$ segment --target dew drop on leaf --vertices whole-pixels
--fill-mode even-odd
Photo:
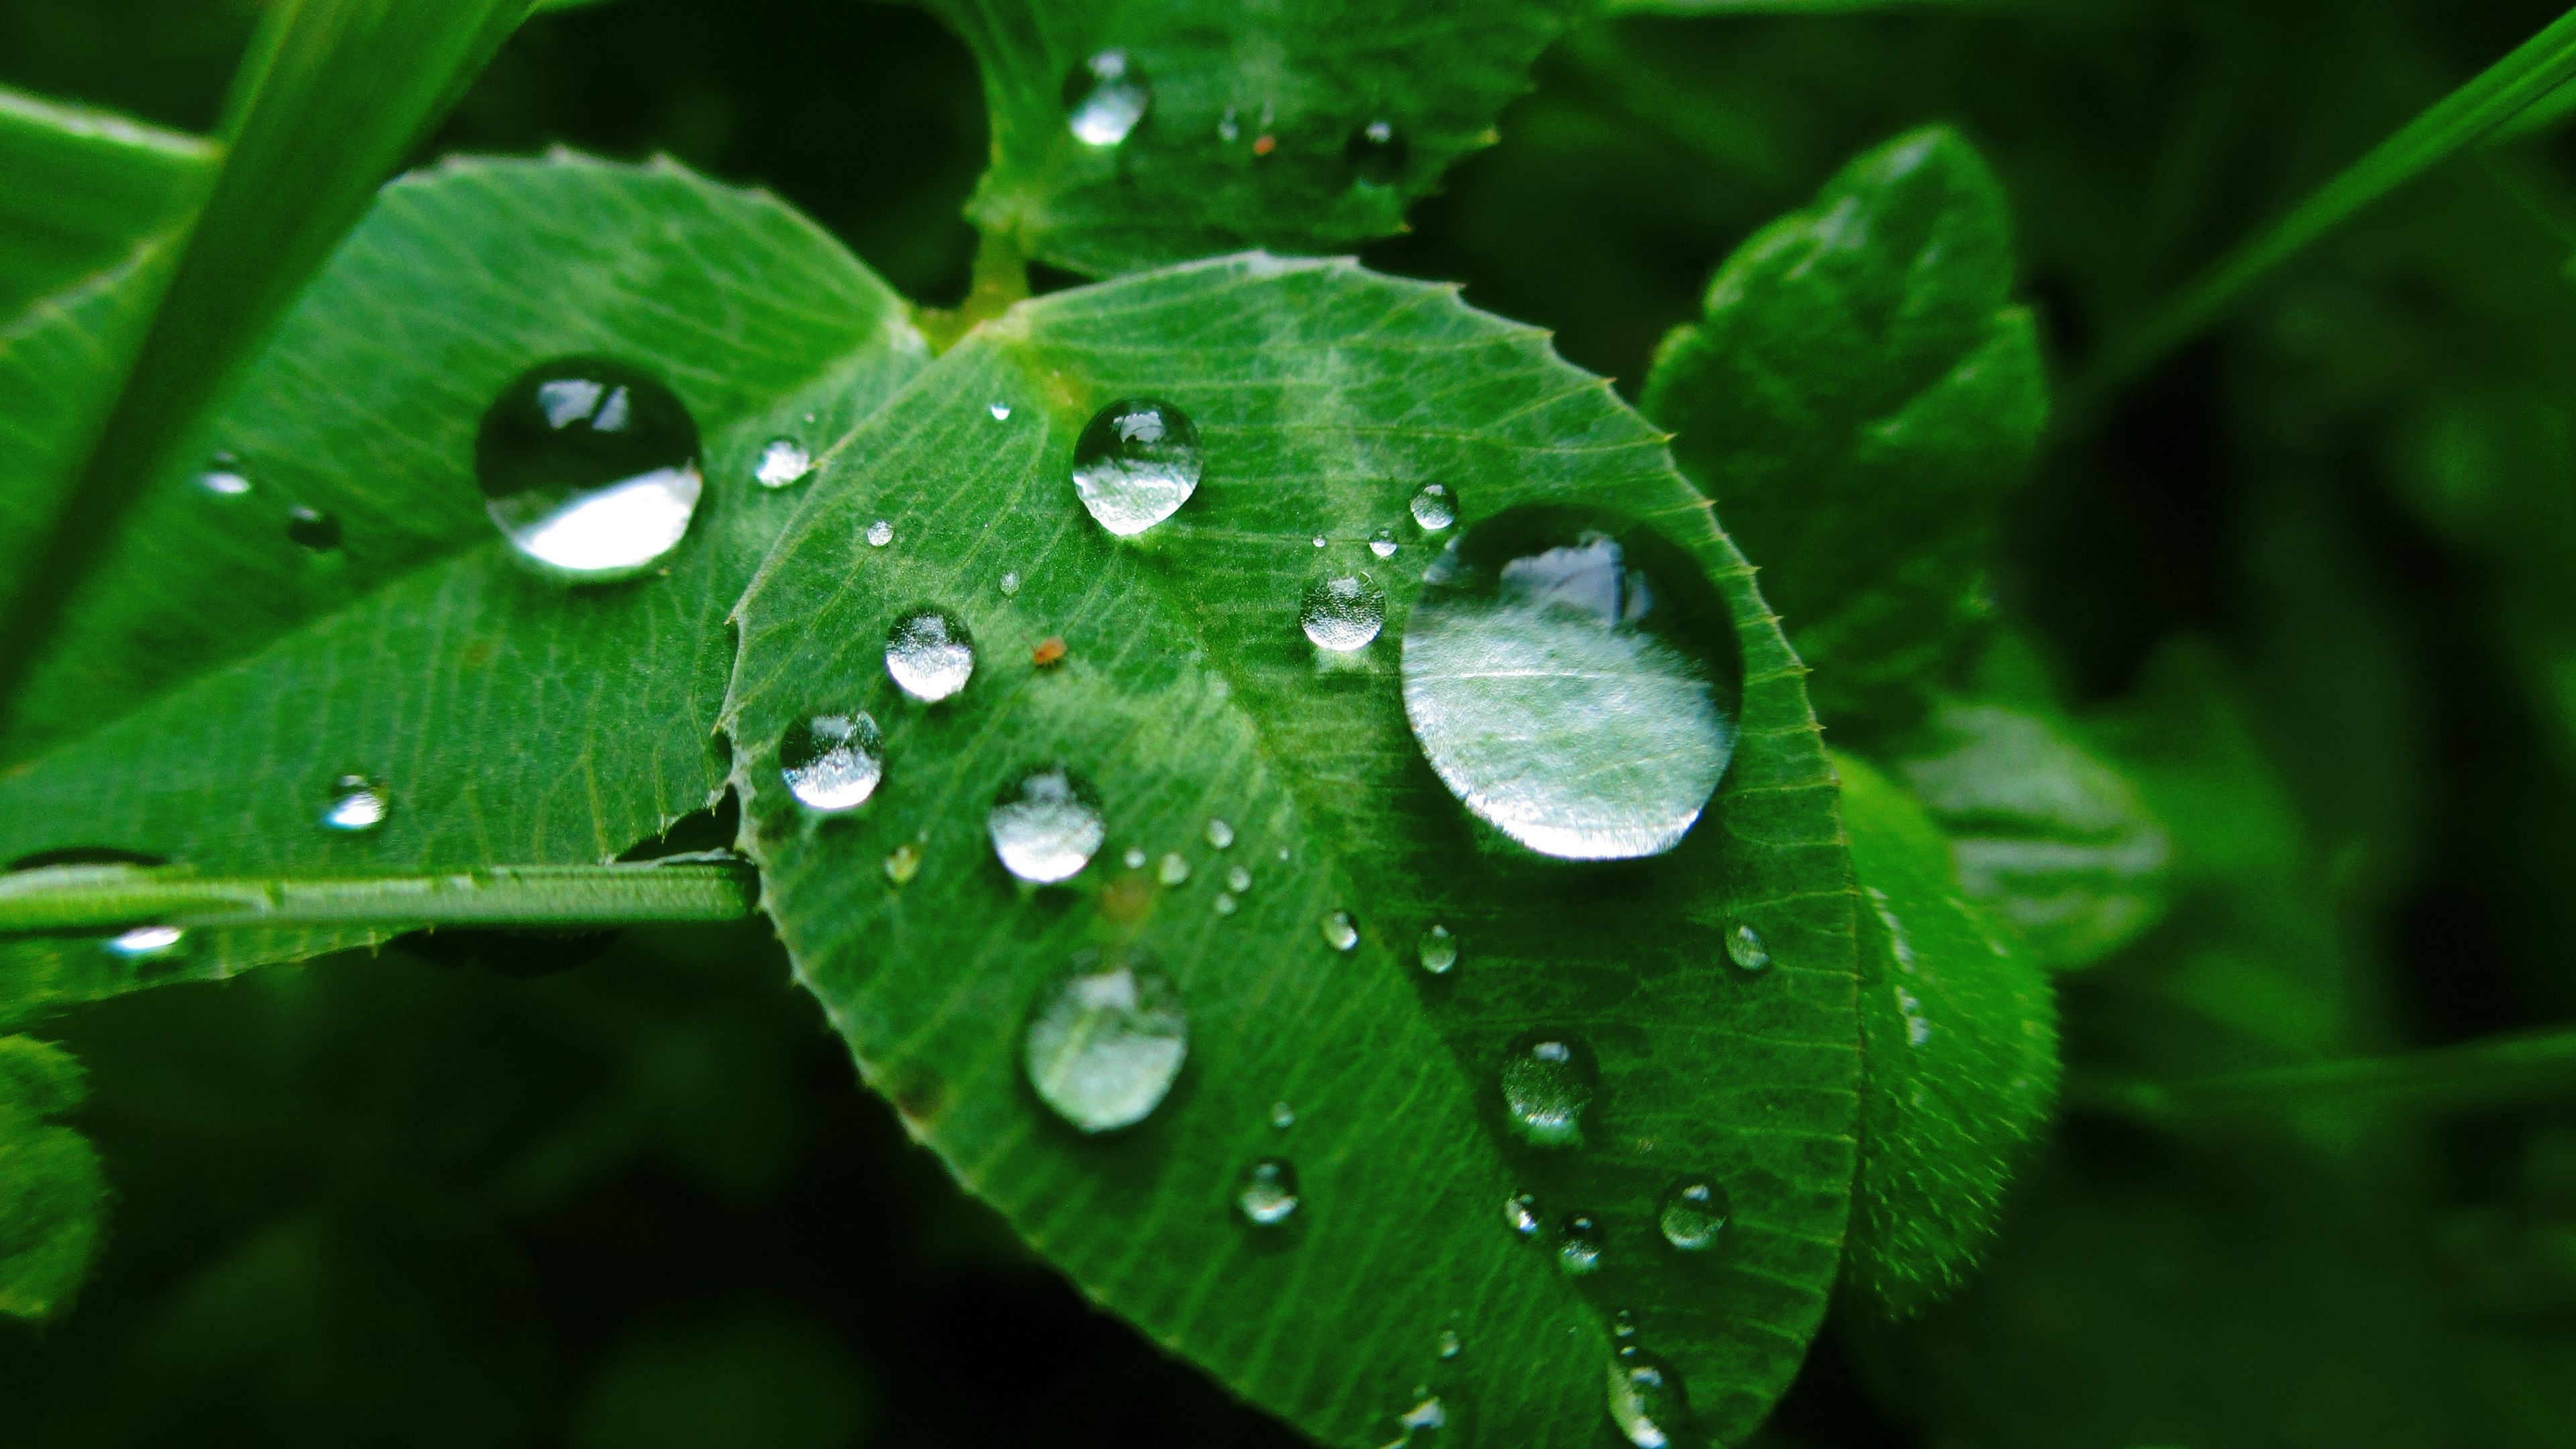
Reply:
[[[1576,1147],[1584,1143],[1583,1114],[1591,1105],[1597,1086],[1597,1064],[1588,1046],[1568,1034],[1540,1031],[1521,1037],[1506,1055],[1498,1077],[1508,1123],[1517,1136],[1535,1146],[1554,1148]]]
[[[320,821],[325,828],[344,833],[359,833],[372,830],[383,824],[389,813],[389,801],[382,787],[367,776],[353,773],[341,775],[335,779]]]
[[[1353,573],[1318,579],[1305,593],[1300,620],[1305,636],[1319,648],[1339,653],[1361,649],[1376,639],[1383,627],[1386,596],[1366,574]]]
[[[1066,881],[1086,867],[1105,839],[1105,820],[1094,789],[1063,765],[1049,765],[1028,771],[1001,789],[987,816],[988,833],[999,861],[1016,878],[1040,885]]]
[[[1219,916],[1230,916],[1238,910],[1239,903],[1233,894],[1221,892],[1212,900],[1212,908]]]
[[[897,886],[905,885],[919,874],[923,858],[922,852],[916,843],[904,842],[888,853],[883,862],[884,873],[889,882]]]
[[[1520,1192],[1506,1198],[1503,1214],[1505,1223],[1515,1236],[1525,1239],[1532,1239],[1538,1236],[1544,1225],[1537,1198],[1529,1192]]]
[[[1418,1401],[1409,1409],[1396,1417],[1400,1435],[1388,1449],[1413,1449],[1417,1446],[1434,1442],[1448,1423],[1445,1407],[1437,1396],[1428,1394],[1425,1387],[1417,1386]]]
[[[793,437],[780,436],[766,443],[756,459],[753,478],[763,487],[773,489],[783,488],[803,480],[813,469],[813,459],[805,446]]]
[[[1153,97],[1146,72],[1124,50],[1113,48],[1099,51],[1075,67],[1062,87],[1068,127],[1076,139],[1090,147],[1111,147],[1123,142],[1145,115]]]
[[[1412,731],[1433,769],[1471,812],[1534,852],[1565,859],[1606,860],[1651,856],[1673,848],[1699,819],[1733,755],[1742,675],[1724,605],[1685,555],[1655,535],[1576,510],[1533,507],[1511,510],[1461,533],[1429,568],[1402,642],[1403,697]]]
[[[1236,1205],[1246,1220],[1257,1226],[1270,1227],[1284,1223],[1299,1209],[1300,1201],[1297,1174],[1292,1164],[1281,1158],[1264,1158],[1253,1163],[1244,1171],[1236,1196]]]
[[[964,688],[974,672],[975,654],[971,636],[961,620],[941,609],[923,608],[907,614],[889,629],[884,658],[889,677],[908,695],[923,702],[938,702],[952,697]]]
[[[1333,951],[1346,953],[1355,949],[1360,939],[1354,919],[1349,911],[1337,909],[1325,915],[1320,922],[1320,931],[1325,942]]]
[[[1729,1205],[1723,1190],[1704,1180],[1692,1180],[1674,1185],[1666,1194],[1659,1209],[1658,1224],[1663,1238],[1675,1249],[1686,1252],[1705,1251],[1717,1242],[1728,1217]]]
[[[112,954],[128,960],[157,960],[176,955],[184,944],[187,935],[183,928],[166,925],[150,925],[132,928],[107,939],[103,946]]]
[[[1190,874],[1190,868],[1185,858],[1177,852],[1168,852],[1160,858],[1157,867],[1157,879],[1166,886],[1176,886],[1186,882]]]
[[[1239,865],[1233,865],[1226,872],[1226,884],[1228,889],[1238,894],[1248,892],[1252,884],[1252,875],[1246,867]]]
[[[1024,1042],[1024,1064],[1030,1082],[1042,1100],[1063,1119],[1086,1134],[1110,1131],[1144,1120],[1164,1100],[1187,1055],[1188,1019],[1169,983],[1134,957],[1107,967],[1095,952],[1077,957],[1069,973],[1046,991],[1029,1021]]]
[[[1438,532],[1454,525],[1457,517],[1455,496],[1447,486],[1436,482],[1423,485],[1409,501],[1409,510],[1418,527],[1427,532]]]
[[[1269,1122],[1275,1129],[1284,1131],[1293,1127],[1298,1119],[1292,1104],[1284,1100],[1274,1103],[1269,1115]]]
[[[1113,402],[1094,415],[1076,441],[1072,461],[1072,481],[1087,512],[1112,535],[1133,536],[1168,518],[1192,496],[1200,480],[1205,462],[1194,423],[1175,406],[1148,398],[1128,398]]]
[[[1211,847],[1219,850],[1230,849],[1235,839],[1234,828],[1222,818],[1210,817],[1205,828],[1205,838]]]
[[[1622,1436],[1638,1449],[1669,1449],[1683,1432],[1691,1416],[1684,1386],[1679,1374],[1661,1359],[1633,1344],[1617,1350],[1608,1366],[1607,1401],[1610,1417]]]
[[[603,358],[568,358],[536,366],[504,388],[483,417],[476,441],[476,473],[489,515],[521,560],[550,575],[575,583],[631,578],[665,558],[683,541],[702,495],[697,425],[675,393],[643,370]]]
[[[783,733],[779,748],[781,775],[792,796],[809,809],[828,814],[855,809],[873,794],[884,774],[884,755],[880,730],[872,716],[858,710],[849,714],[818,714],[792,722]]]
[[[1390,185],[1401,177],[1409,152],[1409,145],[1404,135],[1390,120],[1374,119],[1355,130],[1346,145],[1345,154],[1354,174],[1360,181],[1377,185]]]
[[[1756,929],[1748,924],[1738,923],[1725,935],[1725,950],[1729,960],[1739,969],[1749,973],[1762,971],[1771,964],[1770,952]]]
[[[1122,862],[1127,869],[1140,871],[1145,867],[1148,857],[1144,849],[1140,847],[1131,847],[1123,853]]]
[[[895,529],[889,520],[879,519],[871,523],[865,531],[866,542],[872,547],[881,548],[890,544],[894,537]]]
[[[1006,402],[997,400],[988,404],[988,413],[994,421],[1006,421],[1012,416],[1012,406]]]
[[[195,475],[194,484],[205,493],[221,497],[238,497],[248,494],[252,488],[251,481],[230,456],[219,454],[202,470]]]
[[[1380,528],[1373,534],[1368,546],[1373,555],[1381,559],[1391,558],[1400,548],[1391,528]]]
[[[1454,1360],[1463,1352],[1463,1341],[1460,1334],[1454,1329],[1442,1331],[1438,1340],[1438,1357],[1443,1360]]]
[[[1434,923],[1423,929],[1418,944],[1418,957],[1421,968],[1432,975],[1445,975],[1456,965],[1458,958],[1458,944],[1455,936],[1445,924]]]
[[[1587,1276],[1599,1270],[1604,1246],[1605,1234],[1599,1222],[1587,1214],[1578,1213],[1567,1217],[1559,1227],[1558,1266],[1568,1276]]]
[[[1016,595],[1021,585],[1020,575],[1015,571],[1007,571],[1001,577],[999,584],[1000,590],[1006,597]]]
[[[335,515],[306,505],[298,504],[287,509],[285,527],[289,540],[310,551],[325,552],[339,548],[342,538],[342,527]]]

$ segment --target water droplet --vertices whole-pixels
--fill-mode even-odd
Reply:
[[[1609,1414],[1621,1434],[1638,1449],[1670,1449],[1687,1426],[1691,1414],[1683,1382],[1676,1371],[1654,1355],[1632,1344],[1619,1349],[1608,1366],[1607,1401]]]
[[[1214,911],[1221,916],[1229,916],[1235,913],[1240,906],[1234,895],[1222,892],[1214,897],[1212,904]]]
[[[1157,879],[1166,886],[1175,886],[1185,883],[1190,875],[1190,868],[1185,858],[1177,852],[1169,852],[1161,857],[1157,867]]]
[[[923,608],[906,615],[889,630],[884,658],[888,674],[905,693],[922,702],[937,702],[952,697],[966,686],[976,665],[972,638],[961,620],[941,609]]]
[[[1401,1436],[1388,1449],[1408,1449],[1420,1442],[1436,1441],[1439,1432],[1447,1426],[1445,1407],[1437,1396],[1429,1395],[1425,1386],[1417,1386],[1415,1392],[1421,1396],[1413,1407],[1396,1417]]]
[[[1559,1227],[1558,1266],[1568,1276],[1586,1276],[1599,1270],[1605,1235],[1601,1225],[1589,1215],[1579,1213],[1566,1218]]]
[[[1402,642],[1403,695],[1409,723],[1430,765],[1470,811],[1529,849],[1564,859],[1601,860],[1648,857],[1673,848],[1698,821],[1734,753],[1741,674],[1724,606],[1688,557],[1645,530],[1612,531],[1573,509],[1513,509],[1455,537],[1427,573]]]
[[[1316,647],[1341,653],[1363,648],[1375,639],[1383,627],[1386,596],[1366,574],[1353,573],[1316,580],[1305,593],[1300,620],[1304,633]]]
[[[1613,1340],[1620,1342],[1627,1342],[1635,1339],[1639,1332],[1634,1314],[1630,1309],[1622,1308],[1612,1314],[1610,1327]]]
[[[1381,559],[1391,558],[1400,548],[1391,528],[1380,528],[1373,535],[1368,546],[1372,554]]]
[[[1312,547],[1319,550],[1325,549],[1328,545],[1328,540],[1323,534],[1316,534],[1311,541]]]
[[[1236,108],[1228,105],[1223,111],[1217,124],[1217,134],[1221,141],[1229,143],[1240,139],[1241,129]]]
[[[1323,939],[1334,951],[1347,953],[1354,950],[1360,939],[1354,919],[1348,911],[1337,909],[1324,916],[1320,923]]]
[[[696,424],[676,394],[641,369],[601,358],[568,358],[534,367],[506,387],[484,415],[476,441],[476,473],[489,515],[521,559],[545,573],[576,583],[631,578],[677,549],[690,525],[702,492]]]
[[[1240,865],[1230,866],[1226,874],[1226,884],[1229,889],[1239,894],[1248,892],[1252,884],[1252,875],[1246,867]]]
[[[106,949],[113,954],[129,960],[153,960],[175,955],[185,942],[186,931],[178,926],[153,925],[132,928],[108,939],[104,944]]]
[[[1657,1220],[1663,1237],[1673,1248],[1687,1252],[1701,1252],[1716,1243],[1727,1220],[1729,1204],[1723,1191],[1707,1181],[1695,1180],[1677,1184],[1665,1194]]]
[[[889,882],[897,886],[905,885],[918,874],[924,857],[918,845],[912,842],[904,842],[895,847],[883,860],[884,873]]]
[[[1067,1122],[1087,1133],[1111,1131],[1143,1120],[1163,1101],[1188,1054],[1188,1017],[1166,980],[1136,959],[1105,968],[1096,952],[1076,957],[1070,972],[1043,995],[1025,1033],[1024,1064],[1029,1080],[1043,1101]]]
[[[872,547],[882,548],[890,544],[894,537],[894,528],[889,520],[879,519],[871,523],[865,531],[866,542]]]
[[[1105,838],[1105,821],[1093,787],[1060,764],[1030,770],[1001,789],[988,815],[988,832],[998,858],[1013,876],[1039,885],[1065,881],[1085,868]]]
[[[783,488],[802,480],[812,471],[813,461],[810,453],[799,440],[781,435],[769,441],[757,456],[753,477],[763,487],[773,489]]]
[[[343,774],[334,781],[330,798],[321,817],[321,823],[328,829],[350,833],[365,832],[381,825],[389,812],[388,800],[382,788],[363,774]]]
[[[783,733],[779,748],[781,775],[791,794],[806,807],[827,814],[856,808],[871,796],[883,776],[884,755],[879,727],[870,715],[862,711],[844,715],[817,715],[795,721]]]
[[[1280,1158],[1264,1158],[1253,1163],[1244,1171],[1236,1197],[1237,1207],[1248,1221],[1258,1226],[1269,1227],[1283,1223],[1297,1211],[1300,1204],[1297,1175],[1292,1164]]]
[[[338,548],[342,540],[342,526],[333,514],[300,503],[287,509],[285,529],[290,541],[308,550],[323,552]]]
[[[1534,1194],[1522,1191],[1507,1198],[1504,1205],[1504,1221],[1515,1236],[1525,1239],[1535,1238],[1544,1227],[1538,1201]]]
[[[1463,1341],[1460,1335],[1455,1329],[1442,1331],[1438,1340],[1438,1356],[1443,1360],[1452,1360],[1460,1356],[1463,1350]]]
[[[1070,132],[1083,144],[1095,147],[1115,146],[1127,138],[1148,111],[1153,96],[1145,71],[1124,50],[1113,48],[1096,52],[1072,71],[1062,88]]]
[[[1000,590],[1006,597],[1016,595],[1021,585],[1020,575],[1015,571],[1007,571],[1002,576],[999,583]]]
[[[1427,532],[1436,532],[1452,527],[1457,517],[1455,496],[1446,485],[1434,482],[1424,485],[1409,501],[1409,510],[1418,527]]]
[[[1420,965],[1425,972],[1435,975],[1445,974],[1455,966],[1458,958],[1458,945],[1454,934],[1443,924],[1434,923],[1424,929],[1418,941],[1418,954]]]
[[[1103,407],[1082,430],[1073,450],[1072,478],[1079,497],[1093,518],[1115,536],[1132,536],[1168,518],[1192,496],[1200,480],[1205,462],[1195,426],[1177,407],[1149,398],[1126,398]]]
[[[239,497],[251,492],[252,483],[228,455],[218,455],[207,467],[195,476],[195,485],[204,492],[221,497]]]
[[[1536,1032],[1520,1038],[1506,1055],[1499,1076],[1509,1126],[1532,1145],[1554,1148],[1581,1146],[1584,1141],[1582,1117],[1591,1104],[1597,1085],[1597,1066],[1587,1045],[1564,1033]]]
[[[1284,1131],[1293,1127],[1297,1120],[1297,1115],[1292,1105],[1283,1100],[1274,1104],[1269,1115],[1270,1124],[1276,1129]]]
[[[1233,827],[1221,818],[1211,817],[1206,824],[1205,837],[1211,848],[1222,850],[1231,848],[1236,837]]]
[[[988,413],[994,421],[1006,421],[1012,416],[1012,406],[1006,402],[997,400],[988,404]]]
[[[1393,184],[1401,175],[1410,149],[1403,134],[1388,120],[1376,118],[1353,132],[1344,152],[1355,174],[1361,181],[1377,185]]]
[[[1128,870],[1142,870],[1148,859],[1146,851],[1140,847],[1130,847],[1123,853],[1122,862]]]
[[[1760,972],[1771,964],[1770,952],[1755,928],[1748,924],[1737,923],[1724,937],[1725,951],[1730,961],[1738,968],[1747,972]]]

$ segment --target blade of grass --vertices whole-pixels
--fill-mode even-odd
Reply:
[[[2455,1045],[2375,1057],[2326,1061],[2167,1082],[2094,1081],[2071,1084],[2070,1097],[2078,1104],[2161,1121],[2268,1114],[2312,1107],[2333,1107],[2435,1111],[2513,1103],[2546,1097],[2576,1097],[2576,1027],[2502,1035]]]
[[[0,201],[0,317],[14,316],[36,301],[122,261],[138,241],[192,208],[215,169],[221,148],[209,139],[153,128],[120,116],[57,103],[0,86]]]
[[[45,867],[0,877],[0,935],[103,932],[148,925],[199,927],[344,925],[604,926],[648,922],[718,922],[745,919],[753,914],[759,883],[747,862],[686,859],[598,865],[520,865],[453,873],[352,878],[202,877],[179,868],[108,865]]]

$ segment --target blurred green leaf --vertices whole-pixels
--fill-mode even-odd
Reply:
[[[205,139],[162,130],[107,113],[55,103],[0,87],[0,217],[0,317],[21,318],[30,308],[127,261],[138,242],[182,220],[200,198],[218,163],[221,150]]]
[[[726,708],[746,829],[784,943],[875,1084],[960,1177],[1093,1296],[1246,1396],[1329,1444],[1384,1445],[1427,1394],[1438,1397],[1451,1443],[1590,1442],[1603,1433],[1608,1319],[1621,1308],[1688,1381],[1701,1435],[1732,1443],[1758,1422],[1799,1361],[1835,1274],[1852,1175],[1857,1068],[1849,872],[1799,671],[1736,555],[1644,421],[1527,330],[1467,309],[1444,288],[1255,253],[1028,301],[963,340],[836,453],[740,608],[744,652]],[[1398,643],[1433,548],[1405,505],[1428,480],[1456,480],[1464,527],[1537,502],[1596,507],[1655,527],[1719,588],[1744,660],[1742,743],[1707,817],[1666,856],[1610,865],[1541,860],[1479,829],[1421,757],[1398,694]],[[1161,962],[1188,1016],[1188,1061],[1171,1099],[1129,1132],[1088,1138],[1050,1116],[1023,1079],[1021,1026],[1084,949]],[[1069,477],[1074,441],[1103,402],[1140,393],[1177,405],[1204,441],[1206,478],[1179,513],[1124,543],[1085,517]],[[1059,759],[1097,786],[1107,824],[1101,855],[1061,890],[1022,887],[995,860],[986,818],[1001,786]],[[1535,1027],[1588,1042],[1601,1069],[1580,1152],[1524,1147],[1508,1130],[1496,1076],[1514,1041]],[[846,820],[805,819],[778,782],[784,731],[818,711],[858,708],[883,723],[886,783]],[[977,641],[978,670],[961,701],[922,709],[882,676],[887,626],[924,602],[953,610]],[[1387,593],[1387,631],[1355,654],[1323,659],[1300,631],[1300,599],[1323,570],[1371,568]],[[1293,1162],[1305,1204],[1275,1232],[1248,1226],[1231,1203],[1245,1170],[1270,1155]],[[1674,1249],[1657,1225],[1666,1193],[1696,1179],[1733,1203],[1717,1247]],[[1597,1273],[1562,1273],[1553,1225],[1588,1213],[1606,1235]],[[1739,925],[1767,942],[1766,972],[1730,970],[1721,941]],[[1453,932],[1454,970],[1421,970],[1419,937],[1435,923]],[[1506,1227],[1506,1198],[1526,1189],[1541,1203],[1530,1242]],[[1030,663],[1051,635],[1067,650],[1052,671]],[[1178,864],[1121,868],[1125,846]],[[1453,1361],[1434,1351],[1445,1330],[1468,1345]],[[1330,914],[1357,921],[1339,951]],[[890,545],[857,542],[882,519]]]
[[[60,1049],[24,1036],[0,1036],[0,1315],[39,1320],[55,1313],[82,1284],[97,1250],[107,1186],[98,1153],[78,1132],[49,1122],[77,1108],[86,1092],[80,1064]]]
[[[1818,671],[1811,684],[1821,716],[1839,726],[1902,723],[1988,611],[1983,578],[1999,501],[2025,470],[2047,416],[2046,391],[2030,315],[2006,302],[2014,276],[2009,216],[2001,187],[1968,143],[1944,129],[1904,135],[1850,163],[1805,210],[1766,227],[1722,265],[1708,289],[1704,317],[1666,338],[1645,385],[1642,408],[1677,434],[1676,457],[1712,495],[1769,580],[1765,588],[1801,656]]]

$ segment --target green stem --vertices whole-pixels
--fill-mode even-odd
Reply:
[[[319,879],[197,876],[183,869],[118,866],[49,867],[0,876],[0,935],[94,933],[148,925],[203,927],[334,925],[437,926],[604,926],[658,922],[720,922],[747,918],[754,913],[758,880],[749,866],[733,861],[675,861],[591,866],[505,866],[445,874]]]
[[[2110,397],[2219,320],[2271,271],[2372,203],[2451,155],[2491,135],[2576,74],[2576,10],[2572,10],[2521,46],[2439,101],[2350,166],[2269,229],[2247,240],[2150,314],[2148,322],[2111,347],[2069,388],[2066,413],[2075,420],[2093,417]]]
[[[2070,1098],[2077,1103],[2159,1120],[2255,1115],[2312,1107],[2438,1110],[2509,1104],[2540,1097],[2576,1096],[2576,1028],[2559,1028],[2377,1057],[2318,1062],[2168,1082],[2099,1082],[2071,1084]]]

